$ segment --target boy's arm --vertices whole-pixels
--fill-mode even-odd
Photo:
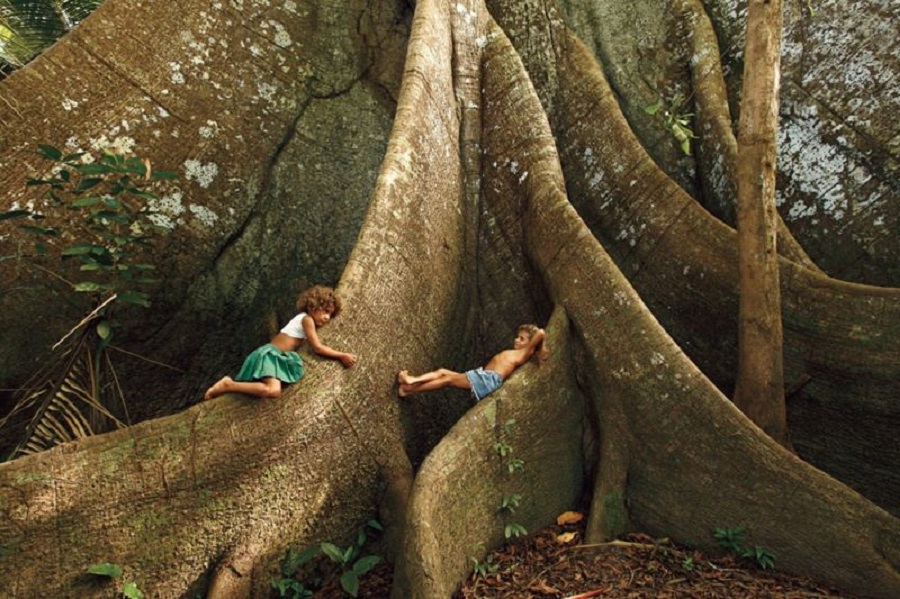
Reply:
[[[538,357],[542,360],[546,358],[549,353],[549,351],[545,344],[546,334],[543,328],[540,328],[531,338],[526,348],[526,359],[529,359],[539,347],[540,349]]]
[[[310,346],[315,353],[324,357],[340,361],[345,368],[352,366],[358,361],[358,357],[352,354],[336,350],[326,345],[319,339],[315,322],[311,316],[307,315],[302,319],[302,326],[306,335]]]

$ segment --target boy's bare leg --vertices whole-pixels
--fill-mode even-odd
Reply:
[[[442,368],[415,376],[409,375],[408,371],[403,370],[398,373],[398,382],[402,384],[413,385],[423,383],[444,377],[460,374],[447,369]]]
[[[410,377],[406,371],[401,371],[398,375],[398,395],[405,398],[407,395],[439,389],[447,387],[454,387],[464,389],[471,389],[471,385],[465,373],[460,373],[444,369],[440,369],[415,377]]]

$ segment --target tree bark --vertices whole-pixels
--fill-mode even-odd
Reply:
[[[413,597],[443,592],[464,576],[466,557],[499,541],[495,493],[508,490],[502,469],[488,467],[489,444],[508,413],[518,420],[510,443],[527,455],[522,523],[539,527],[572,499],[584,463],[595,472],[590,530],[595,539],[635,529],[713,550],[715,527],[746,526],[753,542],[774,552],[779,569],[811,576],[854,593],[887,598],[900,595],[900,525],[897,518],[824,472],[785,451],[749,422],[713,383],[733,377],[737,288],[735,232],[709,216],[642,153],[592,55],[560,23],[547,24],[554,46],[537,45],[548,75],[537,90],[525,68],[530,55],[514,47],[480,2],[418,1],[392,131],[362,226],[339,283],[348,307],[322,334],[329,343],[362,356],[351,371],[311,357],[308,377],[274,402],[227,396],[170,416],[0,465],[0,594],[98,597],[106,592],[82,578],[87,565],[101,561],[118,562],[148,595],[188,597],[211,587],[217,595],[264,594],[285,550],[327,540],[342,542],[366,519],[380,516],[391,532],[401,587]],[[800,393],[805,404],[862,416],[846,426],[879,433],[856,438],[861,443],[888,432],[896,411],[898,292],[841,283],[785,261],[780,264],[786,315],[786,362],[792,375],[812,374]],[[549,333],[561,345],[548,364],[523,366],[494,399],[469,411],[464,392],[398,403],[392,386],[399,368],[469,367],[506,345],[515,323],[547,320],[556,306]],[[862,465],[840,429],[821,440],[850,482],[886,503],[896,500],[896,453],[888,441]],[[291,233],[273,232],[251,217],[243,234],[214,247],[220,260],[240,265],[239,274],[213,266],[224,289],[265,288],[255,266],[253,239],[274,246],[293,244]],[[274,153],[291,114],[272,105],[262,121],[249,122],[244,141]],[[67,56],[62,42],[30,76],[64,76],[46,61]],[[438,483],[447,471],[485,491],[485,496]],[[269,9],[245,2],[243,16],[272,28]],[[92,22],[121,19],[124,5],[110,0]],[[476,524],[462,536],[452,515],[467,506]],[[307,81],[320,94],[348,89],[334,81]],[[545,410],[560,414],[561,430],[547,431]],[[265,180],[266,167],[253,160],[249,179]],[[240,193],[234,208],[268,214],[266,203],[247,209]],[[584,434],[599,453],[577,454]],[[177,97],[183,119],[190,120],[192,103]],[[224,202],[225,188],[203,192]],[[550,115],[540,102],[545,96],[555,103]]]

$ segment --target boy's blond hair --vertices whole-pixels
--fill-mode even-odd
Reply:
[[[524,332],[528,334],[530,338],[533,338],[535,334],[539,331],[539,327],[534,324],[522,324],[517,329],[517,333]]]

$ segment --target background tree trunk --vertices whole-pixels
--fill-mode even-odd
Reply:
[[[791,447],[787,425],[783,376],[781,303],[777,245],[777,214],[775,203],[776,146],[779,101],[782,4],[779,0],[749,1],[737,167],[739,290],[739,357],[734,402],[745,414],[775,440],[786,447]]]

